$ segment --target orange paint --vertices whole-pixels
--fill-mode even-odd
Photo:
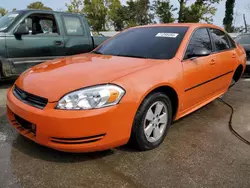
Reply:
[[[186,115],[203,106],[223,94],[227,91],[235,71],[239,65],[246,66],[246,55],[240,46],[229,50],[194,59],[183,60],[185,51],[193,32],[199,27],[219,28],[209,24],[163,24],[159,25],[145,26],[142,27],[169,26],[187,26],[189,28],[180,45],[175,57],[169,60],[144,59],[104,55],[92,54],[84,54],[46,62],[32,68],[21,75],[14,84],[28,93],[48,99],[48,103],[44,109],[39,109],[23,102],[16,98],[13,94],[13,87],[8,91],[7,98],[8,114],[10,120],[14,126],[21,134],[34,141],[42,145],[63,151],[72,152],[85,152],[101,150],[119,146],[127,143],[129,139],[134,118],[137,111],[141,103],[146,96],[155,89],[162,87],[170,87],[177,93],[178,99],[178,108],[173,120],[176,120]],[[58,101],[66,94],[73,91],[90,86],[110,83],[118,85],[127,90],[119,104],[112,106],[98,109],[86,110],[62,110],[54,109]],[[20,126],[16,119],[16,115],[33,124],[33,129],[36,129],[36,133],[28,132]],[[117,96],[117,92],[113,91],[108,101],[113,101]]]

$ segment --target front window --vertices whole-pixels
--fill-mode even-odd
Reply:
[[[182,41],[185,34],[189,27],[169,26],[160,26],[158,27],[150,27],[132,28],[122,32],[102,45],[95,51],[92,53],[97,53],[106,55],[110,55],[128,57],[142,58],[157,59],[170,59],[174,57]]]
[[[0,31],[4,31],[5,30],[12,24],[19,14],[17,13],[11,13],[7,14],[4,16],[0,18]]]
[[[210,39],[209,34],[206,28],[201,28],[196,31],[195,32],[192,37],[186,51],[185,58],[183,59],[188,59],[189,55],[189,54],[193,54],[194,49],[197,48],[204,48],[208,50],[208,51],[212,51],[212,44]]]

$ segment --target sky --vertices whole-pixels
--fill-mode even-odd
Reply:
[[[235,11],[234,20],[234,25],[237,26],[242,26],[243,24],[243,13],[244,15],[245,13],[248,24],[250,24],[250,0],[236,0],[236,5],[234,11]],[[14,8],[21,9],[25,9],[27,5],[37,0],[0,0],[0,7],[2,7],[8,10],[12,10]],[[224,25],[222,24],[225,13],[225,0],[224,0],[219,4],[214,5],[217,9],[216,15],[214,17],[214,24],[220,26]],[[48,6],[55,10],[65,10],[65,3],[69,2],[71,0],[39,0],[41,1],[47,6]],[[174,6],[178,8],[178,0],[170,0],[170,1]],[[122,4],[125,4],[126,0],[121,0]],[[195,0],[191,0],[191,2],[193,1]]]

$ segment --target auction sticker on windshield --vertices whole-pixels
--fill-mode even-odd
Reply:
[[[164,37],[171,38],[175,38],[180,34],[176,33],[159,33],[155,36],[158,37]]]

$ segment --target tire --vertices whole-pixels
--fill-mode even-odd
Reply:
[[[132,145],[137,149],[142,151],[149,150],[153,149],[159,146],[163,141],[165,137],[172,122],[172,107],[171,102],[168,96],[163,93],[159,92],[157,92],[148,96],[144,99],[137,112],[134,121],[131,134],[130,143]],[[160,109],[161,104],[163,106],[162,109],[161,113],[159,113],[157,117],[157,115],[156,108]],[[161,121],[165,120],[166,119],[166,123],[162,124]],[[154,127],[152,130],[152,134],[150,134],[151,128]],[[164,111],[167,116],[165,118],[164,113]],[[162,135],[159,137],[154,135]],[[152,121],[151,122],[152,117],[154,117]],[[149,110],[151,109],[152,111]],[[158,131],[161,130],[160,132]]]

